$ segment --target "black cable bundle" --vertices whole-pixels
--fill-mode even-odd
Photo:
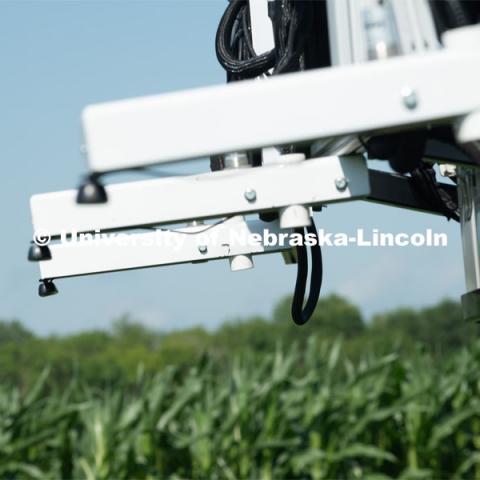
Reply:
[[[448,192],[441,188],[441,187],[436,180],[436,175],[433,167],[422,162],[419,167],[412,171],[411,175],[418,191],[426,201],[436,207],[446,216],[448,220],[452,219],[458,222],[460,221],[459,208],[457,202],[453,199],[451,197]]]
[[[392,169],[401,174],[410,173],[418,194],[428,203],[444,214],[448,220],[459,221],[459,211],[457,203],[437,182],[435,172],[432,166],[422,161],[425,151],[426,142],[428,138],[435,138],[454,145],[454,138],[450,129],[438,127],[430,131],[424,130],[415,130],[404,132],[399,132],[371,137],[367,142],[360,140],[370,159],[388,160]]]
[[[250,20],[249,2],[245,0],[231,0],[221,19],[216,36],[216,53],[219,62],[227,72],[227,82],[252,78],[264,75],[274,75],[306,69],[305,62],[307,43],[312,33],[315,4],[310,0],[275,0],[269,4],[269,13],[273,26],[275,48],[268,52],[257,55],[253,47]],[[306,231],[316,237],[317,244],[311,247],[312,270],[309,295],[304,308],[304,301],[308,272],[308,260],[306,245],[296,246],[298,267],[297,276],[291,311],[293,320],[297,325],[303,325],[309,320],[315,309],[319,298],[323,274],[322,257],[316,229],[312,219],[312,225],[307,227]],[[295,229],[296,234],[306,235],[305,229]]]
[[[256,77],[267,71],[275,65],[275,50],[257,56],[254,51],[251,39],[249,16],[249,9],[247,0],[231,0],[221,19],[216,36],[216,52],[218,60],[223,67],[227,71],[228,81]]]
[[[472,23],[467,11],[464,6],[462,1],[458,0],[444,0],[444,7],[451,24],[455,28],[467,26]]]
[[[441,35],[447,30],[475,24],[480,22],[480,2],[473,0],[445,0],[441,1],[437,0],[430,0],[430,7],[431,7],[438,34]]]
[[[314,234],[317,243],[311,247],[311,255],[312,265],[309,296],[303,308],[308,272],[308,262],[306,246],[303,244],[296,247],[298,268],[296,282],[292,304],[291,312],[293,321],[298,325],[304,325],[311,317],[316,307],[320,293],[323,275],[323,266],[321,250],[318,240],[318,236],[315,225],[312,218],[312,224],[306,229],[309,234]],[[305,232],[303,228],[295,229],[295,233],[298,233],[304,236]]]
[[[274,32],[275,48],[268,52],[257,55],[253,47],[251,30],[249,5],[247,0],[231,0],[221,19],[216,36],[216,53],[219,62],[227,72],[227,80],[232,81],[258,77],[263,74],[267,74],[272,69],[274,75],[304,69],[304,53],[307,40],[311,31],[314,7],[313,2],[306,0],[276,0],[271,10]]]
[[[274,16],[275,32],[275,36],[277,55],[277,61],[274,70],[274,74],[305,70],[305,50],[312,31],[314,14],[314,2],[297,0],[296,1],[286,0],[278,0],[276,3],[276,8]]]

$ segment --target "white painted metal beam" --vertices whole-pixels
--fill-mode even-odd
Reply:
[[[276,210],[292,205],[313,205],[350,200],[367,196],[370,192],[367,166],[362,156],[346,157],[324,157],[291,164],[287,163],[257,168],[236,169],[185,177],[174,177],[110,185],[106,187],[108,202],[104,204],[86,205],[76,205],[76,190],[34,195],[31,199],[31,208],[34,231],[55,237],[63,232],[80,232],[129,228],[140,226],[178,223],[186,221]],[[339,190],[334,182],[339,178],[345,178],[349,181],[345,189]],[[254,192],[254,198],[246,194],[248,190]]]
[[[134,269],[229,258],[247,255],[255,255],[289,250],[288,243],[271,245],[248,240],[253,233],[264,238],[264,229],[275,235],[282,233],[286,235],[292,232],[288,229],[280,229],[278,221],[266,223],[258,220],[246,221],[241,217],[235,217],[215,226],[202,225],[194,226],[172,231],[159,230],[146,233],[123,234],[95,240],[58,243],[49,246],[53,259],[40,262],[41,279],[50,279]]]
[[[83,123],[90,170],[98,172],[136,167],[268,146],[287,144],[364,132],[370,132],[449,120],[466,114],[480,107],[480,51],[450,51],[446,50],[350,66],[338,67],[288,74],[264,80],[244,81],[226,85],[106,103],[88,106],[83,113]],[[414,109],[405,105],[402,93],[407,89],[414,90],[418,101]]]

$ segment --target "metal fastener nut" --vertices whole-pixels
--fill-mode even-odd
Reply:
[[[233,169],[249,167],[250,166],[248,156],[245,152],[233,152],[225,155],[224,158],[224,165],[225,169]]]
[[[335,185],[338,191],[345,191],[348,185],[348,180],[344,177],[340,177],[335,180]]]
[[[207,246],[205,245],[199,245],[198,248],[199,253],[204,254],[206,254],[208,250]]]
[[[413,110],[413,109],[417,108],[418,104],[418,100],[416,92],[411,88],[409,87],[405,87],[402,91],[402,97],[404,105],[407,109]]]
[[[247,201],[250,202],[255,202],[257,197],[256,192],[254,189],[249,188],[244,192],[244,196]]]

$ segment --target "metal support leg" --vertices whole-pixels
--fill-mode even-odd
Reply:
[[[458,197],[459,201],[463,248],[464,264],[467,292],[462,298],[462,303],[465,319],[470,320],[480,321],[480,167],[472,166],[458,166]],[[477,163],[480,159],[480,111],[475,111],[458,122],[456,134],[458,141]]]
[[[463,167],[458,169],[458,188],[460,207],[461,224],[464,264],[467,292],[462,298],[462,303],[465,319],[480,321],[480,169]]]

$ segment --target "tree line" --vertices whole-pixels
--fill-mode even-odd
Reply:
[[[297,343],[301,347],[312,337],[333,342],[340,337],[343,341],[343,354],[354,359],[369,353],[382,355],[394,352],[408,354],[425,350],[439,360],[464,346],[468,346],[478,336],[478,325],[463,322],[461,307],[457,302],[447,299],[427,308],[399,308],[365,319],[359,308],[345,298],[333,294],[322,299],[309,323],[300,327],[293,324],[290,318],[290,297],[283,298],[275,306],[270,317],[255,316],[228,321],[211,331],[199,326],[176,331],[166,332],[146,326],[128,315],[115,320],[109,330],[91,330],[63,336],[52,335],[45,337],[35,335],[18,321],[0,321],[0,383],[25,389],[35,381],[46,367],[50,368],[49,383],[55,387],[68,385],[74,377],[82,379],[86,384],[102,388],[119,385],[134,385],[139,375],[158,373],[168,366],[187,369],[207,359],[212,359],[219,369],[229,367],[230,360],[236,352],[260,356],[277,348]]]

